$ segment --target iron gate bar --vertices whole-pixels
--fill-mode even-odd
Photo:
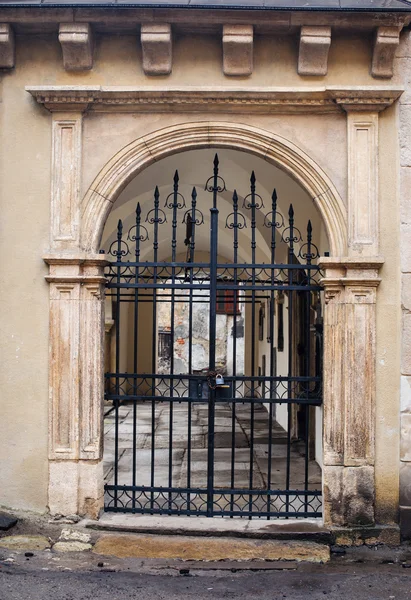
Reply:
[[[172,190],[161,210],[159,189],[155,188],[152,207],[148,212],[143,227],[141,206],[137,203],[135,224],[124,236],[123,223],[119,221],[116,240],[111,244],[109,254],[115,259],[106,268],[107,296],[115,301],[115,372],[106,373],[106,400],[113,402],[115,428],[113,481],[106,484],[106,510],[131,512],[256,517],[315,517],[321,515],[321,490],[310,489],[310,406],[321,406],[321,330],[319,268],[312,260],[318,258],[318,250],[312,242],[312,225],[308,221],[306,242],[294,224],[294,210],[291,204],[287,224],[277,209],[277,193],[273,190],[270,211],[258,221],[269,230],[270,263],[256,262],[257,239],[257,214],[261,214],[264,204],[256,189],[255,172],[250,176],[250,192],[243,200],[244,214],[239,211],[237,190],[233,194],[232,212],[226,217],[225,228],[233,232],[233,263],[218,261],[219,195],[227,188],[219,173],[218,155],[214,157],[213,174],[206,183],[205,190],[211,193],[209,262],[195,262],[196,229],[205,223],[203,213],[197,209],[197,191],[193,187],[190,204],[181,221],[185,226],[186,262],[177,259],[179,213],[187,206],[179,190],[179,174],[175,172]],[[226,388],[223,396],[210,381],[210,373],[216,373],[217,294],[224,292],[224,303],[229,303],[232,327],[232,373],[224,376]],[[207,408],[207,486],[192,485],[194,413],[200,405]],[[217,409],[225,411],[229,407],[231,426],[227,485],[219,486],[215,482]],[[208,307],[208,375],[193,372],[194,309],[196,305]],[[277,374],[275,338],[275,305],[278,292],[286,296],[288,304],[288,324],[287,373]],[[280,460],[272,454],[279,428],[276,417],[280,405],[286,406],[287,423],[286,434],[285,486],[273,489],[273,465]],[[130,405],[132,421],[131,485],[124,485],[124,474],[120,469],[120,413]],[[168,373],[159,372],[156,346],[159,328],[157,321],[160,306],[169,307],[171,348]],[[188,306],[187,373],[175,372],[176,314],[177,306]],[[182,406],[187,416],[186,433],[186,488],[174,481],[175,453],[174,427],[178,427]],[[138,362],[142,351],[139,329],[140,307],[146,305],[152,316],[151,373],[142,372]],[[164,407],[168,418],[167,449],[167,485],[157,484],[157,426]],[[237,373],[239,319],[244,320],[246,307],[251,330],[250,374]],[[267,312],[267,332],[269,375],[257,370],[256,308]],[[242,422],[246,423],[248,444],[248,486],[237,486],[237,455],[236,426]],[[130,313],[120,308],[122,303],[132,303],[132,374],[120,369],[121,327],[127,325]],[[266,445],[267,465],[263,480],[254,470],[256,446],[263,438],[257,436],[256,410],[263,411],[267,429]],[[144,459],[139,463],[140,419],[147,419],[145,406],[150,406],[149,449],[149,485],[141,485]],[[293,445],[296,432],[302,433],[304,465],[303,481],[295,489],[292,485]],[[171,261],[160,261],[158,255],[160,227],[166,226],[168,212],[171,216]],[[249,238],[251,262],[239,261],[239,230],[251,228]],[[141,261],[141,245],[148,242],[152,231],[153,237],[151,261]],[[286,264],[276,262],[277,241],[286,245],[288,259]],[[317,297],[316,320],[312,323],[313,301]],[[135,259],[131,261],[130,243],[135,245]],[[208,388],[208,401],[204,397],[204,390]]]

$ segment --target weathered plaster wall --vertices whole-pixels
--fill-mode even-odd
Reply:
[[[0,504],[42,511],[46,509],[47,477],[48,330],[49,290],[44,278],[46,268],[42,260],[48,249],[49,225],[51,138],[51,116],[24,91],[25,85],[191,85],[260,86],[363,85],[375,85],[369,73],[371,45],[363,36],[344,38],[336,35],[331,46],[328,77],[299,77],[296,70],[298,40],[287,37],[275,39],[255,38],[254,74],[248,78],[227,78],[222,74],[220,40],[212,37],[180,37],[175,40],[173,72],[169,78],[146,77],[141,69],[140,51],[135,37],[97,36],[94,69],[88,72],[70,73],[63,71],[60,46],[56,35],[42,36],[17,36],[16,70],[1,75],[0,136],[1,206],[2,233],[0,241],[2,284],[8,295],[3,294],[1,353],[3,367],[0,374],[2,435],[0,439]],[[377,367],[377,496],[381,515],[394,519],[397,493],[398,437],[398,351],[393,331],[399,332],[399,296],[397,232],[398,228],[397,205],[396,136],[397,114],[395,107],[381,116],[380,139],[381,162],[380,189],[384,205],[381,211],[381,252],[387,260],[383,272],[384,281],[378,293]],[[253,124],[280,134],[303,148],[330,176],[344,200],[347,191],[346,116],[342,114],[325,116],[233,116],[232,120]],[[126,144],[146,133],[171,124],[204,119],[201,115],[168,114],[144,115],[93,115],[85,116],[84,129],[82,187],[83,193],[107,160]],[[408,135],[407,107],[403,106],[403,141],[411,147]],[[403,149],[401,165],[409,168],[408,151]],[[230,120],[230,115],[207,115],[207,119]],[[403,353],[403,373],[410,376],[411,370]],[[406,263],[408,254],[403,251],[403,270],[411,272]]]

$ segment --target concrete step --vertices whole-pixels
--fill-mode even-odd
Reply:
[[[262,539],[250,539],[227,537],[204,537],[181,535],[159,535],[120,533],[108,533],[99,537],[94,546],[92,552],[99,555],[121,558],[160,559],[169,559],[187,561],[201,561],[215,563],[219,561],[264,561],[268,562],[277,561],[291,561],[324,563],[330,560],[330,550],[328,545],[307,541]]]

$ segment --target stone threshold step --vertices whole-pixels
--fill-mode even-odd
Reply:
[[[119,558],[158,559],[170,559],[184,561],[197,561],[202,564],[207,563],[215,564],[219,561],[246,561],[251,563],[265,561],[290,561],[324,563],[330,561],[330,546],[310,541],[261,539],[244,539],[225,537],[204,537],[181,535],[158,535],[119,533],[107,533],[100,536],[93,547],[92,552],[99,555]]]
[[[89,528],[104,531],[122,532],[157,535],[179,536],[183,535],[209,537],[247,538],[286,541],[311,541],[319,544],[330,545],[332,541],[331,531],[323,526],[321,521],[316,519],[292,520],[255,520],[220,518],[137,515],[120,513],[104,513],[98,521],[84,520],[79,524]]]

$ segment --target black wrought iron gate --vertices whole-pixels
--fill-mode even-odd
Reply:
[[[198,200],[194,187],[189,206],[181,193],[177,171],[168,198],[161,199],[157,187],[150,207],[137,205],[134,222],[124,230],[121,220],[108,253],[107,296],[111,301],[114,323],[114,350],[111,357],[111,372],[106,373],[106,401],[113,403],[106,413],[106,427],[112,431],[112,469],[106,473],[105,510],[137,513],[256,517],[315,517],[321,515],[321,473],[315,459],[315,421],[321,401],[321,289],[319,284],[318,251],[313,242],[310,221],[303,236],[295,224],[292,204],[285,217],[278,208],[275,189],[266,210],[252,172],[249,190],[241,202],[236,190],[229,201],[216,154],[213,173]]]

